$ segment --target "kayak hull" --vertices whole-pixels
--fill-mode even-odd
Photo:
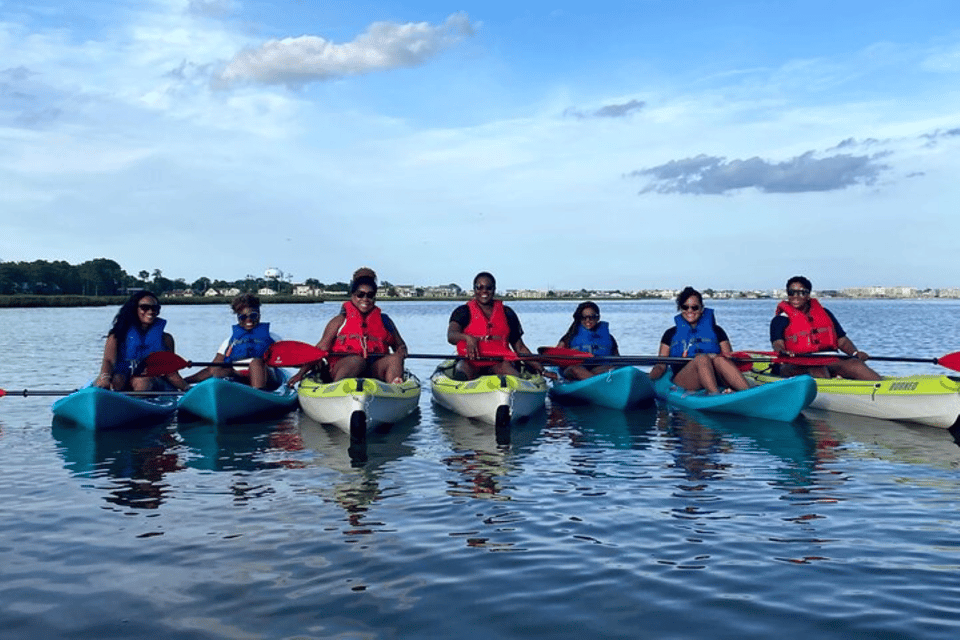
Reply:
[[[359,412],[364,416],[366,429],[372,429],[380,425],[399,422],[414,412],[418,407],[421,394],[421,384],[418,378],[409,372],[405,372],[403,383],[387,383],[373,378],[349,378],[331,383],[326,383],[310,376],[301,381],[298,391],[299,406],[307,416],[319,423],[334,425],[347,433],[351,433],[351,423],[356,424],[355,414]]]
[[[900,377],[885,377],[880,381],[861,381],[836,378],[828,379],[816,378],[817,395],[810,407],[817,409],[888,420],[918,423],[940,428],[950,428],[960,419],[960,378],[946,375],[916,375]],[[745,374],[760,384],[774,383],[784,378],[757,372]]]
[[[621,367],[578,381],[555,381],[550,388],[550,396],[555,400],[566,403],[593,404],[615,409],[626,409],[650,402],[655,396],[654,388],[647,374],[634,367]]]
[[[654,382],[654,387],[657,397],[672,405],[685,409],[733,414],[779,421],[790,422],[797,418],[803,409],[813,402],[817,394],[817,386],[813,379],[807,375],[788,378],[766,385],[757,385],[743,391],[710,395],[703,390],[691,392],[672,384],[672,374],[668,371],[665,375]]]
[[[52,406],[53,416],[84,428],[92,430],[104,430],[128,428],[154,425],[172,417],[177,407],[177,394],[134,395],[88,386],[58,400]]]
[[[195,418],[217,424],[232,423],[284,414],[297,407],[297,391],[286,385],[287,375],[280,370],[280,386],[274,390],[256,389],[240,382],[222,378],[210,378],[197,384],[187,391],[181,399],[178,407],[180,415],[185,418]]]
[[[460,381],[452,378],[454,361],[448,361],[441,364],[431,377],[432,398],[437,404],[462,416],[501,426],[503,422],[511,423],[543,409],[548,389],[545,378],[541,375],[521,376],[511,376],[485,375],[469,381]]]

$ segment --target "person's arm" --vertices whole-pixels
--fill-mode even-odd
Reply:
[[[325,328],[321,338],[315,346],[319,349],[325,351],[329,351],[332,346],[337,334],[339,328],[343,321],[342,315],[337,315],[329,321]],[[317,361],[313,361],[305,364],[292,376],[287,381],[287,385],[293,387],[315,366]]]
[[[102,388],[110,388],[114,369],[117,359],[118,342],[115,334],[109,334],[106,341],[99,375],[94,382],[94,386]]]
[[[189,387],[189,385],[182,377],[178,370],[163,376],[168,382],[176,388],[182,391],[186,391]],[[164,332],[162,338],[162,343],[165,351],[175,353],[175,344],[173,336],[171,334]]]
[[[466,350],[465,355],[471,359],[476,359],[479,354],[478,343],[478,339],[474,336],[463,333],[464,326],[452,319],[448,326],[447,337],[448,343],[455,346],[464,341]]]
[[[661,363],[653,366],[649,374],[649,378],[652,380],[656,380],[663,376],[667,369],[667,364]],[[659,347],[658,356],[661,357],[668,357],[670,353],[670,344],[661,343]]]
[[[408,349],[398,329],[391,319],[387,318],[389,326],[388,328],[393,338],[393,352],[399,354],[401,358],[406,358],[408,353]]]
[[[868,360],[869,356],[866,352],[858,350],[852,341],[846,335],[838,339],[838,347],[843,353],[857,358],[862,361]]]
[[[772,349],[778,353],[782,353],[789,356],[795,355],[787,350],[784,337],[785,330],[789,324],[789,319],[784,316],[776,316],[771,320],[770,327],[770,337]]]

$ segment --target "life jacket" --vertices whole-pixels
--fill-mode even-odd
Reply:
[[[122,344],[118,345],[118,353],[113,372],[120,374],[131,375],[135,367],[149,354],[165,350],[163,343],[163,336],[166,320],[157,317],[144,334],[141,332],[138,325],[130,327],[123,339]]]
[[[712,309],[704,307],[703,312],[695,327],[685,320],[681,313],[675,316],[676,331],[670,346],[670,357],[691,357],[699,353],[720,353],[721,351],[718,338],[714,329],[715,319]]]
[[[346,354],[359,354],[366,358],[369,353],[383,354],[388,353],[388,348],[394,345],[394,336],[386,329],[380,309],[375,306],[365,317],[352,302],[348,301],[343,304],[342,308],[346,318],[338,331],[338,335],[331,347],[331,352]]]
[[[493,308],[490,318],[486,317],[476,300],[470,300],[467,304],[470,311],[471,319],[467,326],[463,329],[463,333],[473,336],[485,341],[494,341],[502,343],[506,348],[510,348],[509,341],[510,329],[502,302],[498,300],[493,301]]]
[[[230,341],[226,350],[224,360],[228,363],[246,359],[262,357],[269,346],[274,342],[270,335],[269,324],[261,322],[248,331],[239,324],[233,326]]]
[[[796,353],[809,353],[824,350],[836,350],[838,346],[838,340],[833,322],[823,307],[816,298],[810,298],[809,303],[809,311],[805,313],[791,306],[787,301],[783,301],[778,304],[775,315],[784,314],[789,318],[789,324],[784,332],[784,341],[787,350]]]
[[[613,348],[614,342],[609,330],[607,321],[599,321],[594,330],[588,330],[581,323],[578,327],[577,333],[570,339],[569,344],[570,348],[592,354],[595,356],[609,356],[613,355]]]

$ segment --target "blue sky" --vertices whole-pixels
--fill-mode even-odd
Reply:
[[[493,271],[501,288],[776,288],[792,274],[806,274],[818,288],[876,285],[960,287],[960,276],[951,265],[960,231],[957,179],[960,164],[960,4],[939,0],[803,2],[634,0],[630,2],[389,2],[311,3],[281,0],[152,0],[72,3],[0,1],[0,261],[114,258],[129,272],[160,269],[169,278],[239,278],[275,266],[300,281],[310,277],[334,283],[366,264],[395,284],[468,284],[477,270]]]

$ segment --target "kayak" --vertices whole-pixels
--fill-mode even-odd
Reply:
[[[181,417],[199,419],[218,424],[222,424],[285,414],[297,407],[297,391],[286,385],[287,374],[279,369],[280,386],[273,390],[256,389],[244,383],[224,378],[209,378],[191,387],[182,397],[178,407]]]
[[[647,374],[632,366],[627,366],[610,370],[580,381],[558,380],[552,383],[550,390],[551,397],[559,401],[579,404],[588,403],[616,409],[626,409],[651,401],[655,396],[653,386]]]
[[[140,393],[112,391],[93,386],[86,386],[56,401],[52,406],[53,415],[57,418],[90,430],[103,430],[154,425],[172,417],[177,407],[179,392]]]
[[[691,392],[672,384],[672,373],[669,371],[653,383],[657,397],[677,407],[707,412],[717,412],[789,422],[797,418],[803,409],[810,405],[817,394],[817,386],[812,377],[806,375],[783,379],[769,384],[759,385],[740,391],[710,395],[704,390]]]
[[[543,408],[548,389],[546,380],[542,375],[526,374],[520,376],[500,375],[485,375],[469,381],[460,381],[452,378],[455,361],[449,360],[440,364],[431,377],[432,398],[437,404],[462,416],[502,427],[529,416]]]
[[[355,431],[372,429],[379,425],[396,423],[413,413],[418,406],[421,393],[421,384],[419,378],[405,370],[403,382],[399,383],[389,383],[371,378],[348,378],[332,383],[324,382],[316,377],[305,377],[300,383],[298,393],[300,406],[304,413],[316,422],[334,425],[350,435],[357,435]]]
[[[897,377],[885,377],[879,381],[864,381],[835,378],[814,378],[818,393],[810,406],[817,409],[888,420],[912,422],[942,428],[949,428],[955,424],[960,416],[960,377],[934,374]],[[784,378],[755,371],[744,374],[762,385],[779,384]]]

